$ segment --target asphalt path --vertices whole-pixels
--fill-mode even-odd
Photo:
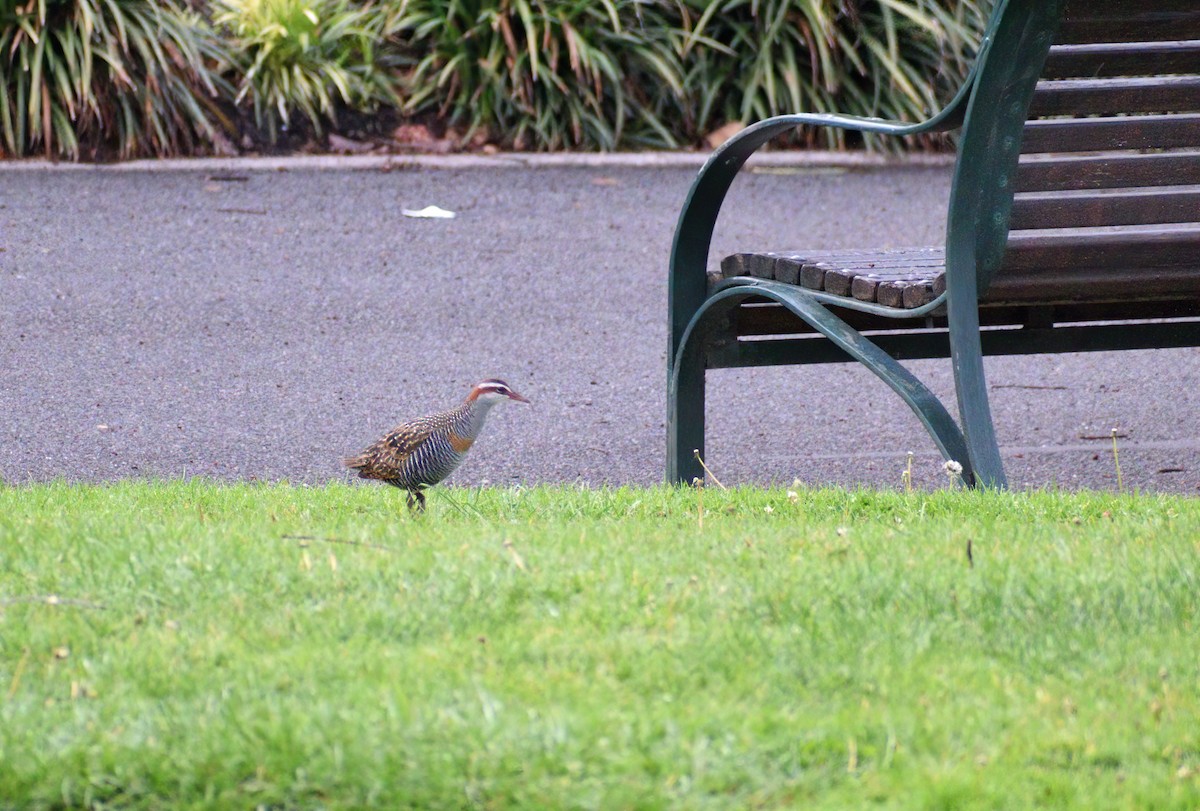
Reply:
[[[633,166],[617,162],[530,165],[467,161],[452,168],[409,165],[348,169],[213,163],[200,168],[0,170],[0,477],[9,482],[199,476],[318,483],[346,477],[337,461],[403,419],[453,405],[482,377],[502,377],[534,402],[498,409],[455,483],[649,483],[662,480],[665,439],[666,265],[675,220],[695,166]],[[1196,494],[1200,483],[1200,350],[1184,349],[987,359],[987,372],[1006,467],[1014,487],[1115,488],[1111,429],[1119,429],[1119,463],[1126,488]],[[708,463],[725,482],[896,485],[911,450],[918,484],[941,486],[940,460],[916,419],[884,385],[853,363],[821,366],[711,372]],[[737,179],[713,244],[715,255],[747,248],[907,246],[940,242],[951,177],[947,166],[851,167],[786,165],[761,167]],[[920,361],[910,367],[952,402],[952,382],[946,361]],[[400,212],[432,205],[457,212],[455,219],[407,219]]]

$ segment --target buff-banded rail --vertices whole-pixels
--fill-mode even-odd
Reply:
[[[416,419],[397,426],[360,453],[343,459],[344,466],[357,471],[360,478],[375,479],[407,491],[407,506],[423,511],[425,507],[423,489],[441,482],[459,466],[483,428],[488,412],[499,403],[511,401],[530,403],[500,379],[486,379],[476,384],[461,404],[449,410]]]

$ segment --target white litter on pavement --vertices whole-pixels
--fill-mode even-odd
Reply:
[[[407,217],[416,218],[451,219],[457,216],[455,212],[431,205],[419,210],[405,209],[401,211],[402,215]]]

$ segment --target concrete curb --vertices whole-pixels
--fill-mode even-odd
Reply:
[[[622,153],[499,153],[492,155],[469,154],[359,155],[316,155],[271,157],[193,158],[132,161],[108,164],[100,164],[22,160],[0,161],[0,171],[165,172],[190,171],[384,171],[414,169],[471,170],[483,169],[604,168],[699,168],[709,156],[709,152],[626,152]],[[955,160],[952,154],[915,154],[898,157],[857,152],[791,150],[760,152],[747,161],[749,166],[788,168],[871,168],[917,166],[951,166]]]

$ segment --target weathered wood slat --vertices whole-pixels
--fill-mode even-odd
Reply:
[[[769,269],[773,267],[773,279],[836,295],[898,307],[916,307],[930,301],[931,280],[944,271],[944,251],[940,248],[914,248],[876,251],[826,251],[739,253],[726,257],[722,262],[721,276],[751,276],[770,279]]]
[[[1195,266],[1200,255],[1200,221],[1175,225],[1137,226],[1101,228],[1074,228],[1016,231],[1010,232],[1005,255],[999,275],[1028,270],[1051,270],[1057,268],[1125,269],[1131,278],[1136,276],[1136,268],[1150,267]],[[1200,276],[1195,283],[1200,289]]]
[[[1135,14],[1174,12],[1188,12],[1196,9],[1194,0],[1068,0],[1063,9],[1063,18],[1067,20],[1098,17],[1123,17]]]
[[[1194,40],[1141,43],[1098,43],[1075,45],[1055,45],[1050,48],[1042,78],[1057,79],[1195,73],[1200,62],[1200,39]]]
[[[811,289],[823,289],[826,270],[833,268],[866,272],[884,269],[938,265],[942,262],[940,253],[930,253],[920,250],[908,252],[878,252],[873,254],[857,253],[833,254],[785,254],[775,262],[775,279],[787,283],[798,284]]]
[[[1165,7],[1161,4],[1149,3],[1140,8],[1118,8],[1094,1],[1089,9],[1084,3],[1076,3],[1076,9],[1068,12],[1060,26],[1055,40],[1056,44],[1070,44],[1112,42],[1140,42],[1195,39],[1200,37],[1200,9],[1193,4],[1186,6]]]
[[[1200,318],[1200,298],[1185,299],[1169,298],[1160,300],[1132,301],[1062,302],[1049,308],[1048,319],[1055,324],[1061,324],[1163,318]],[[771,335],[804,334],[813,330],[780,305],[771,304],[739,308],[734,315],[736,335],[757,337]],[[1036,323],[1045,324],[1047,320],[1046,307],[1033,304],[1005,304],[984,301],[979,313],[981,325],[986,327],[1005,326],[1026,326]],[[839,311],[839,316],[859,330],[912,329],[918,325],[908,322],[901,322],[851,310]],[[931,327],[942,330],[946,325],[945,313],[936,313],[930,317]]]
[[[798,280],[801,286],[814,290],[822,290],[824,286],[824,280],[826,269],[830,266],[817,262],[807,262],[802,265]]]
[[[875,292],[876,298],[876,302],[884,306],[899,308],[904,308],[903,297],[904,289],[912,282],[902,281],[885,281],[878,286]]]
[[[737,253],[725,257],[720,265],[722,277],[747,276],[762,278],[774,278],[790,283],[798,283],[797,275],[803,266],[871,269],[877,267],[889,268],[941,264],[943,252],[940,248],[914,248],[910,249],[886,249],[877,251],[857,250]]]
[[[1089,189],[1200,184],[1200,151],[1188,152],[1141,154],[1118,154],[1087,156],[1069,156],[1051,159],[1022,159],[1018,169],[1015,192],[1047,191],[1058,189]]]
[[[902,288],[902,300],[904,308],[909,309],[915,309],[931,302],[935,297],[933,290],[933,284],[930,280],[918,283],[915,283]]]
[[[849,270],[826,265],[823,279],[823,290],[829,294],[837,296],[850,297],[852,281],[855,273]]]
[[[1200,75],[1178,76],[1126,77],[1094,79],[1047,80],[1038,83],[1029,112],[1030,117],[1074,115],[1109,115],[1127,113],[1200,112]]]
[[[1121,324],[1087,324],[1053,329],[1015,329],[983,331],[980,336],[982,352],[985,356],[1189,347],[1200,345],[1200,321],[1181,321]],[[812,336],[766,341],[738,341],[714,347],[706,354],[707,367],[711,369],[836,362],[850,360],[842,350],[827,341],[815,340]],[[922,330],[915,332],[872,333],[872,341],[884,352],[899,361],[929,358],[946,358],[949,354],[948,335],[944,332]]]
[[[876,268],[887,270],[938,265],[942,262],[944,252],[940,251],[907,255],[885,255],[879,254],[855,258],[842,255],[812,255],[805,257],[785,254],[776,259],[776,267],[791,265],[801,266],[805,263],[818,262],[830,263],[843,268],[861,269],[867,271]]]
[[[1185,221],[1175,224],[1114,227],[1069,227],[1011,231],[1005,256],[987,300],[1008,302],[1063,301],[1089,301],[1200,296],[1200,222]],[[820,288],[827,293],[895,307],[914,308],[924,305],[945,290],[945,276],[937,248],[920,252],[894,253],[875,262],[860,252],[850,261],[860,267],[847,267],[835,264],[836,255],[824,254],[830,261],[802,262],[802,272],[811,268],[821,272]],[[1137,198],[1155,199],[1160,190],[1140,189],[1119,193],[1077,195],[1085,212],[1093,212],[1095,206],[1138,209]],[[1200,199],[1200,189],[1178,189],[1166,197],[1172,202],[1156,204],[1183,213],[1191,210],[1189,203]],[[761,253],[762,261],[800,261],[802,253]],[[1055,206],[1062,200],[1054,195],[1034,195],[1031,205]],[[1049,218],[1040,218],[1017,207],[1017,221],[1047,223]]]
[[[1162,268],[1141,267],[1133,274],[1112,268],[1062,267],[1051,270],[1039,269],[1013,269],[997,275],[984,297],[986,302],[1054,304],[1072,302],[1098,302],[1127,303],[1133,300],[1169,300],[1200,299],[1200,268],[1194,265]]]
[[[1064,228],[1115,225],[1134,225],[1193,222],[1200,221],[1200,186],[1178,186],[1071,192],[1043,192],[1015,195],[1009,227],[1014,230],[1042,228]]]
[[[768,279],[774,278],[774,271],[775,263],[781,254],[774,252],[751,253],[750,252],[733,254],[724,258],[721,264],[721,273],[723,277],[747,276]]]
[[[731,277],[748,275],[745,270],[746,263],[750,260],[753,254],[747,253],[736,253],[723,258],[721,262],[721,270],[720,272],[722,277]]]
[[[1083,266],[1008,269],[996,276],[980,302],[981,307],[1000,305],[1056,305],[1064,304],[1107,303],[1113,305],[1112,318],[1136,318],[1137,302],[1189,302],[1188,306],[1200,311],[1200,264],[1188,266],[1160,267],[1137,267],[1131,270],[1110,267],[1098,268]],[[946,281],[944,276],[934,280],[933,291],[937,296],[946,291]],[[1122,307],[1129,308],[1130,316],[1118,315]]]
[[[877,282],[887,279],[921,279],[930,277],[942,271],[944,263],[940,261],[927,261],[921,264],[891,267],[880,265],[868,267],[856,267],[839,264],[824,263],[823,290],[834,295],[851,296],[866,301],[875,301],[874,292],[878,286]],[[858,294],[855,293],[855,283],[859,284]],[[869,290],[873,295],[865,295]]]
[[[880,303],[890,306],[917,307],[927,302],[931,297],[912,292],[905,297],[905,293],[912,288],[929,289],[931,280],[945,271],[942,251],[916,251],[910,256],[895,256],[875,262],[855,266],[849,263],[824,262],[823,291],[834,295],[854,297],[859,300]],[[888,298],[882,302],[876,297],[881,288],[887,291]],[[883,288],[883,282],[889,283],[887,287]]]
[[[851,296],[859,301],[885,303],[878,298],[882,286],[887,285],[890,291],[902,293],[903,289],[911,285],[931,282],[933,277],[944,272],[944,267],[935,267],[898,270],[882,273],[862,273],[853,277],[851,283]]]
[[[1175,149],[1200,146],[1200,114],[1178,114],[1037,120],[1026,123],[1022,138],[1022,153],[1052,153],[1137,149]]]

